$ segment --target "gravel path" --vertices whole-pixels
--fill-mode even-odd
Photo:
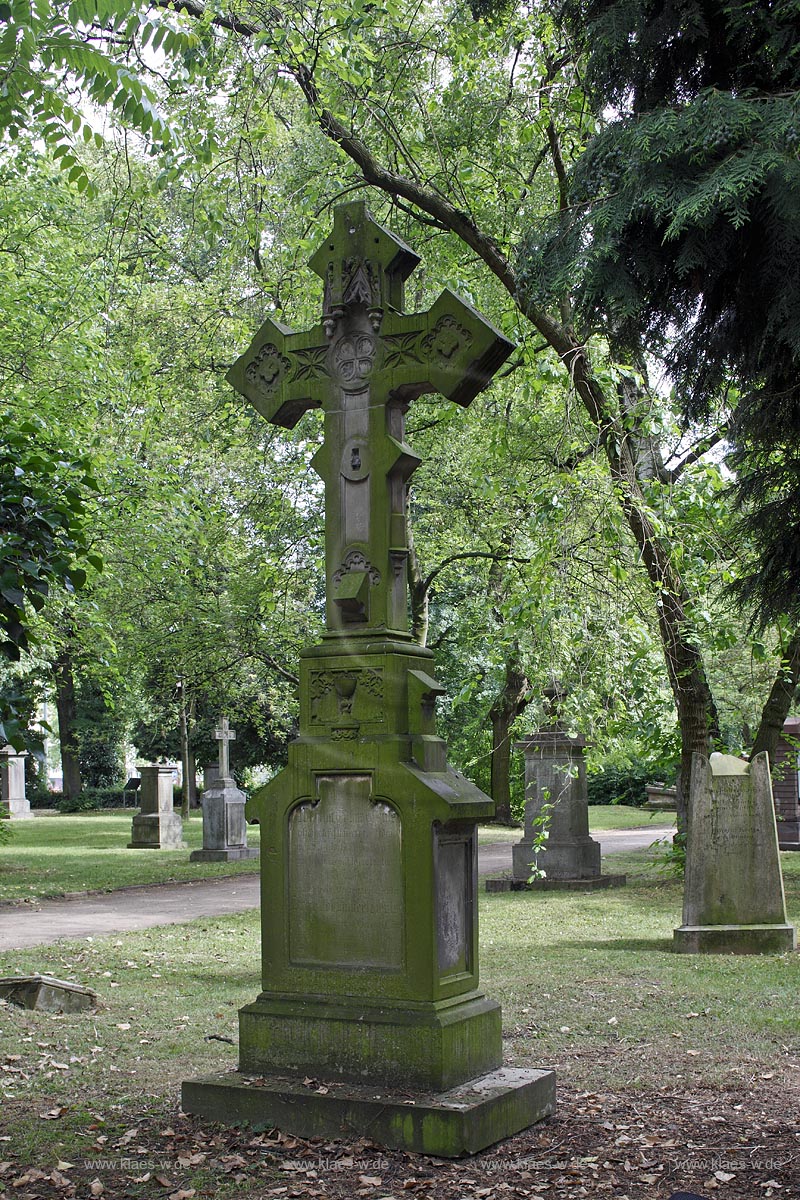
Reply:
[[[42,901],[0,908],[0,951],[26,948],[70,938],[97,937],[162,925],[184,923],[199,918],[238,912],[258,907],[260,886],[258,874],[124,889],[109,893],[88,895],[71,899]],[[605,854],[646,847],[659,838],[671,836],[674,830],[661,826],[640,830],[607,831],[597,835]],[[479,848],[479,873],[485,876],[511,867],[511,842],[486,844]]]

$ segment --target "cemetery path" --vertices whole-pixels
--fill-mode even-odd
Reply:
[[[71,899],[45,900],[15,907],[0,907],[0,951],[28,948],[61,940],[103,936],[162,925],[184,923],[200,918],[239,912],[258,907],[260,887],[258,874],[126,889],[104,894],[89,894]],[[670,836],[675,831],[664,826],[643,829],[607,831],[596,835],[604,854],[627,851],[648,846],[658,838]],[[479,848],[479,875],[510,869],[512,842],[485,844]]]

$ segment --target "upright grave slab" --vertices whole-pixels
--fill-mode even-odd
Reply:
[[[32,814],[29,801],[26,796],[25,777],[25,761],[28,752],[19,752],[9,745],[0,748],[0,817],[14,820],[31,818]]]
[[[174,812],[173,790],[174,768],[163,764],[151,764],[140,767],[141,784],[140,791],[141,810],[132,819],[132,838],[127,848],[172,850],[187,848],[183,838],[183,827],[180,815]]]
[[[301,1135],[368,1136],[389,1145],[448,1157],[475,1151],[554,1111],[553,1072],[502,1069],[500,1008],[479,989],[477,950],[477,820],[492,815],[493,802],[447,764],[445,744],[436,734],[435,701],[443,690],[433,675],[433,655],[410,637],[407,598],[407,482],[420,461],[405,441],[405,414],[422,393],[436,392],[466,407],[513,350],[511,344],[468,305],[446,290],[427,313],[405,315],[402,285],[419,261],[416,253],[374,222],[361,202],[337,207],[333,233],[310,261],[325,283],[322,324],[300,334],[269,320],[232,368],[228,379],[267,420],[291,429],[310,406],[324,408],[326,436],[312,463],[326,484],[326,631],[321,645],[303,651],[300,672],[300,733],[290,747],[288,767],[250,800],[247,815],[262,825],[262,993],[240,1012],[240,1073],[184,1083],[183,1108],[215,1119],[281,1126]]]
[[[674,931],[675,948],[684,952],[729,953],[781,953],[795,948],[796,932],[787,920],[768,758],[766,753],[758,754],[750,764],[733,756],[714,753],[710,758],[694,753],[691,779],[687,857],[682,926]]]
[[[247,835],[245,813],[246,796],[236,785],[230,771],[229,744],[236,736],[235,731],[230,728],[227,718],[223,716],[215,733],[219,746],[219,765],[202,797],[203,822],[203,848],[190,853],[190,861],[237,861],[258,857],[258,850],[247,847]]]

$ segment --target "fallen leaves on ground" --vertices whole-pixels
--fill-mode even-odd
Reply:
[[[165,1200],[192,1200],[213,1195],[218,1180],[234,1188],[238,1200],[353,1200],[354,1196],[375,1200],[597,1200],[667,1200],[673,1191],[688,1191],[717,1200],[794,1200],[800,1196],[800,1134],[791,1119],[799,1097],[756,1081],[747,1093],[724,1093],[708,1088],[682,1094],[669,1083],[659,1092],[574,1092],[561,1085],[556,1116],[470,1159],[451,1161],[381,1149],[365,1139],[349,1142],[303,1139],[272,1130],[263,1133],[212,1126],[173,1110],[156,1117],[129,1112],[111,1136],[94,1137],[98,1125],[88,1126],[82,1140],[73,1137],[55,1166],[20,1162],[6,1142],[0,1169],[0,1200],[89,1200],[131,1200],[163,1196]],[[94,1158],[102,1147],[103,1164]]]

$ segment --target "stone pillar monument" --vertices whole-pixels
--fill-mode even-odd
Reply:
[[[183,838],[183,827],[180,815],[174,812],[173,793],[174,768],[161,764],[151,764],[140,767],[141,784],[140,793],[141,810],[132,818],[132,839],[127,847],[170,850],[187,848]]]
[[[236,861],[258,857],[258,850],[247,847],[247,835],[245,813],[246,796],[236,785],[230,773],[228,744],[237,736],[224,715],[214,735],[219,743],[219,764],[202,796],[203,820],[203,848],[190,853],[190,861]]]
[[[14,820],[32,818],[30,803],[26,797],[25,774],[25,760],[28,756],[27,751],[17,752],[10,744],[0,748],[0,816]]]
[[[795,949],[797,933],[787,920],[775,814],[767,753],[758,754],[751,763],[729,755],[713,753],[708,760],[703,754],[694,753],[690,792],[687,856],[682,925],[674,931],[675,949],[686,952],[727,953],[781,953]]]
[[[601,870],[601,846],[589,834],[584,736],[572,736],[560,722],[560,707],[567,693],[560,684],[554,683],[544,692],[550,722],[534,734],[515,744],[525,757],[525,821],[523,839],[512,847],[512,879],[491,879],[486,882],[487,891],[576,889],[587,890],[625,885],[625,875],[602,875]],[[541,829],[546,829],[549,837],[538,850],[534,840]],[[543,874],[531,880],[534,867]]]
[[[554,1111],[553,1072],[502,1069],[501,1008],[481,992],[478,979],[476,822],[493,814],[492,801],[446,763],[446,746],[436,733],[435,702],[443,690],[434,677],[433,654],[415,643],[409,631],[407,584],[407,481],[421,461],[405,441],[405,414],[416,397],[433,391],[466,407],[487,384],[514,347],[472,308],[446,290],[427,313],[404,314],[404,282],[419,261],[415,253],[372,219],[362,201],[337,207],[333,231],[310,261],[324,282],[323,319],[314,329],[297,334],[269,319],[227,376],[268,421],[291,429],[309,407],[323,407],[326,433],[312,464],[325,482],[327,627],[321,644],[303,651],[300,669],[300,731],[289,752],[289,766],[249,800],[248,816],[260,821],[262,844],[262,992],[240,1012],[240,1072],[184,1083],[182,1107],[215,1120],[279,1126],[301,1135],[365,1135],[388,1146],[445,1156],[475,1152]]]

